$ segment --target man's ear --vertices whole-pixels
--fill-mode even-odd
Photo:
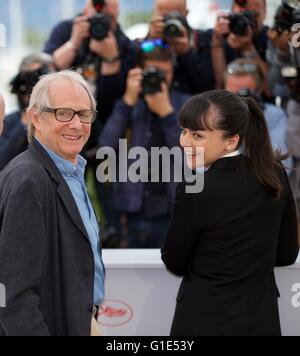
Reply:
[[[32,124],[37,132],[38,131],[40,130],[40,120],[41,120],[40,116],[41,116],[35,108],[32,108],[27,110],[27,114],[29,118],[29,120]]]

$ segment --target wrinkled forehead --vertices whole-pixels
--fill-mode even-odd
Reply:
[[[50,105],[54,108],[70,108],[76,110],[84,110],[82,109],[90,110],[92,107],[92,103],[89,95],[87,91],[80,84],[68,79],[63,78],[55,81],[50,84],[48,92],[48,97]]]

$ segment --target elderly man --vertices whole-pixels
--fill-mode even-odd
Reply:
[[[2,134],[3,128],[3,121],[5,113],[5,103],[3,98],[0,93],[0,135]]]
[[[65,71],[45,76],[33,90],[28,111],[31,123],[29,125],[29,149],[13,160],[1,174],[0,183],[0,281],[6,288],[7,297],[6,308],[0,309],[0,335],[61,336],[86,336],[99,334],[94,316],[104,297],[104,268],[101,257],[99,237],[99,226],[84,183],[85,160],[79,155],[91,132],[91,127],[96,115],[95,109],[96,105],[87,84],[79,74]]]

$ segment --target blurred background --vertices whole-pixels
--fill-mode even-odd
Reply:
[[[0,0],[0,24],[4,24],[6,31],[6,48],[0,48],[0,91],[4,93],[7,101],[7,113],[11,112],[17,107],[13,97],[8,92],[8,84],[10,79],[17,73],[18,65],[23,57],[34,50],[38,50],[42,49],[44,43],[55,24],[64,19],[72,18],[81,12],[86,0]],[[153,0],[121,0],[121,15],[120,22],[127,35],[132,39],[139,37],[147,33],[149,20],[151,16],[153,5]],[[192,27],[204,29],[213,27],[215,22],[216,15],[218,11],[224,9],[228,10],[231,4],[231,0],[188,0],[190,12],[189,16],[189,20]],[[267,23],[271,24],[276,7],[280,2],[280,0],[268,0],[268,16]]]

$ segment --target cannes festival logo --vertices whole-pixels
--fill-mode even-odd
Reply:
[[[6,287],[2,284],[0,284],[0,308],[5,308],[6,306]]]
[[[0,24],[0,48],[2,48],[6,47],[6,30],[5,26],[1,23]]]
[[[97,318],[99,324],[106,327],[118,327],[123,326],[129,323],[132,319],[134,314],[132,308],[128,304],[121,301],[115,300],[108,300],[102,305]]]

